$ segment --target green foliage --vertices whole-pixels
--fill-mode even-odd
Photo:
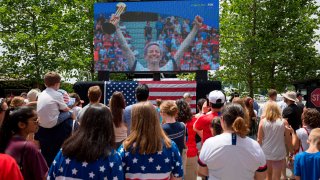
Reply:
[[[264,0],[260,1],[254,0],[241,0],[235,1],[225,0],[221,2],[222,11],[221,16],[221,36],[220,40],[221,44],[220,52],[221,58],[221,65],[225,67],[222,71],[218,72],[218,76],[222,78],[224,82],[244,87],[252,95],[260,89],[276,88],[277,90],[282,91],[294,81],[314,77],[316,76],[316,70],[320,69],[320,60],[314,45],[319,38],[315,33],[315,29],[317,29],[319,24],[319,9],[314,0],[306,1],[299,0],[293,1],[280,1],[274,0],[268,1]]]
[[[68,92],[69,93],[70,93],[74,92],[73,88],[73,84],[65,82],[62,82],[60,85],[60,89],[62,89]]]
[[[92,60],[92,54],[91,50],[93,35],[93,1],[87,1],[82,2],[76,1],[59,1],[27,0],[23,1],[13,0],[4,0],[0,2],[0,39],[2,42],[1,46],[5,48],[3,55],[0,60],[1,71],[1,75],[16,79],[27,79],[37,83],[41,83],[42,76],[48,71],[57,71],[64,75],[65,79],[76,77],[81,80],[81,75],[90,73]],[[78,72],[71,70],[76,68]]]
[[[179,73],[181,74],[177,74],[177,78],[181,79],[179,80],[183,80],[194,81],[196,78],[196,73]]]
[[[29,88],[33,86],[32,85],[31,82],[27,80],[23,81],[9,80],[5,80],[7,81],[0,81],[0,89],[31,89]]]
[[[124,73],[110,73],[110,80],[115,81],[127,81],[128,79],[126,74]]]
[[[177,78],[179,78],[181,80],[195,81],[196,79],[196,73],[179,73],[181,74],[177,74]],[[222,79],[217,75],[217,71],[211,71],[213,72],[208,71],[207,74],[208,72],[208,80],[213,81],[221,81]]]

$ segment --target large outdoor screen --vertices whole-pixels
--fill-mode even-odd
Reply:
[[[96,71],[125,72],[157,72],[209,70],[219,70],[219,0],[176,0],[174,1],[152,1],[130,2],[118,2],[96,3],[94,6],[94,58]]]

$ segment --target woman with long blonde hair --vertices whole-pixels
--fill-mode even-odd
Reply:
[[[267,179],[270,180],[270,179],[275,180],[280,180],[281,176],[281,172],[284,167],[284,160],[286,156],[286,148],[285,144],[287,144],[290,151],[292,148],[290,131],[284,127],[288,126],[288,122],[284,119],[282,117],[280,108],[276,102],[272,101],[268,101],[265,106],[263,115],[261,115],[265,118],[261,120],[259,126],[258,131],[258,135],[257,140],[261,146],[266,158],[267,162]]]
[[[183,173],[182,166],[182,162],[179,151],[175,143],[167,137],[165,133],[162,129],[159,122],[159,118],[155,108],[150,102],[146,101],[134,105],[132,111],[131,117],[132,121],[131,133],[124,141],[118,150],[118,151],[122,157],[123,167],[126,179],[176,179],[174,180],[182,179]]]

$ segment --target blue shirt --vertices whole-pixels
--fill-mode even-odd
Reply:
[[[128,136],[130,134],[131,126],[131,112],[133,105],[130,105],[125,108],[123,118],[124,116],[124,121],[127,125],[128,132]]]
[[[110,154],[107,158],[99,158],[98,160],[89,163],[85,162],[80,162],[74,159],[66,157],[63,155],[61,150],[60,150],[52,164],[49,171],[47,179],[55,179],[59,177],[62,178],[67,178],[90,179],[107,179],[120,180],[124,179],[123,171],[122,168],[121,159],[118,153],[113,149]]]
[[[163,28],[163,23],[161,21],[157,21],[155,27],[157,30],[162,30]]]
[[[182,153],[182,152],[185,147],[185,135],[186,129],[184,124],[180,122],[177,122],[173,123],[168,123],[162,124],[162,127],[165,132],[169,138],[175,142],[178,148],[180,153]]]
[[[157,153],[151,154],[139,154],[138,152],[134,153],[131,152],[130,149],[126,151],[123,147],[123,145],[120,146],[118,150],[122,159],[123,166],[123,170],[125,174],[125,178],[128,179],[170,179],[171,173],[175,177],[183,177],[183,169],[181,157],[178,149],[175,143],[171,140],[171,148],[166,148],[164,144],[162,151],[158,151]]]
[[[300,176],[301,180],[316,180],[320,179],[320,152],[315,153],[301,152],[303,153],[299,153],[295,158],[294,163],[294,172],[295,176]]]

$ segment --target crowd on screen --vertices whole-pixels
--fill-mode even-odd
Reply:
[[[143,30],[141,30],[141,34],[144,34],[145,44],[156,41],[161,46],[163,53],[162,64],[164,64],[168,61],[173,58],[180,45],[189,33],[192,28],[192,22],[188,19],[179,18],[174,16],[159,16],[158,20],[154,22],[153,26],[148,20]],[[198,32],[190,47],[186,50],[181,61],[180,69],[185,71],[192,70],[218,70],[220,66],[219,61],[219,33],[216,29],[204,24]],[[103,33],[103,23],[106,19],[102,15],[95,21],[94,42],[94,57],[96,70],[127,71],[128,69],[127,61],[123,53],[120,45],[118,41],[118,37],[113,34],[107,34]],[[126,28],[123,22],[120,22],[119,26],[129,46],[138,59],[143,56],[143,52],[139,52],[132,44],[134,40],[130,34],[130,29]]]
[[[103,33],[103,29],[102,26],[104,21],[105,23],[105,19],[102,15],[96,22],[95,20],[94,47],[94,53],[95,69],[98,70],[122,71],[127,71],[128,69],[127,60],[124,58],[122,50],[116,36],[113,34],[109,34]],[[122,28],[121,29],[130,47],[134,52],[134,48],[131,44],[131,37],[129,33],[126,29],[124,25],[121,23]]]
[[[114,92],[107,106],[100,103],[102,92],[99,86],[91,86],[88,90],[89,103],[83,107],[80,97],[75,93],[70,94],[60,88],[60,75],[54,72],[48,72],[44,77],[46,88],[42,92],[38,89],[33,89],[28,92],[12,98],[0,98],[0,179],[104,179],[178,179],[196,180],[199,176],[211,179],[283,179],[287,178],[306,179],[320,179],[320,113],[315,109],[305,108],[303,103],[301,94],[290,91],[282,94],[284,98],[282,105],[276,102],[277,92],[271,88],[268,93],[269,100],[259,108],[254,108],[255,100],[249,97],[241,97],[233,96],[228,103],[224,92],[217,90],[211,91],[207,97],[198,98],[197,105],[198,114],[192,114],[189,104],[192,98],[191,93],[185,93],[180,99],[164,100],[159,99],[155,106],[148,101],[149,89],[147,85],[141,83],[135,90],[136,104],[126,106],[126,100],[121,92]],[[285,168],[291,169],[296,177],[286,177]]]

